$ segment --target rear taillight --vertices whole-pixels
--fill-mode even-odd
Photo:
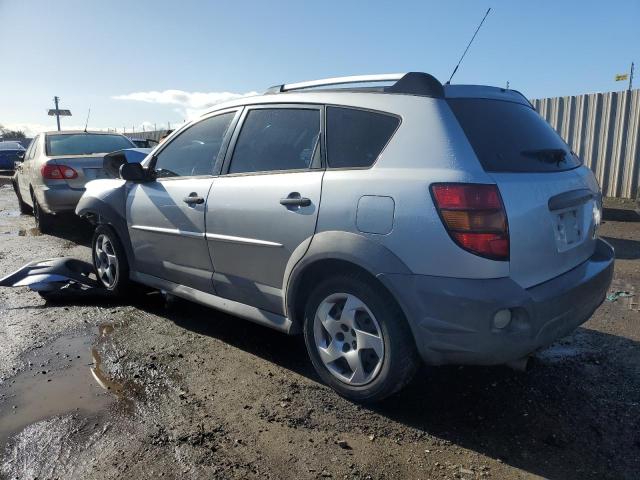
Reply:
[[[432,184],[431,190],[434,201],[445,227],[452,238],[459,246],[472,253],[488,258],[498,260],[509,260],[509,238],[507,218],[497,185],[473,184]]]
[[[59,180],[64,179],[74,179],[78,177],[78,173],[72,168],[64,165],[60,165],[46,164],[41,167],[41,176],[45,179]]]

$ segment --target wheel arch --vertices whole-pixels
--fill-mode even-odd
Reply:
[[[307,253],[289,271],[285,299],[285,312],[292,322],[291,334],[301,333],[304,319],[304,308],[308,295],[313,287],[319,280],[329,275],[344,273],[358,273],[364,275],[386,292],[400,307],[405,314],[404,310],[392,292],[377,278],[380,273],[411,273],[408,267],[392,252],[380,243],[365,236],[348,232],[330,231],[314,235]]]
[[[126,259],[130,267],[133,267],[132,261],[134,258],[132,246],[129,235],[124,209],[108,201],[108,198],[104,199],[99,197],[83,195],[80,200],[76,208],[76,214],[81,217],[89,221],[94,225],[108,225],[114,230],[120,241],[125,251]]]

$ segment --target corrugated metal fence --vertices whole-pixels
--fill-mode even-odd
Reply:
[[[640,181],[640,89],[629,91],[601,93],[531,100],[537,110],[565,140],[570,146],[594,172],[605,195],[613,197],[636,198]],[[131,138],[150,138],[158,140],[167,130],[154,131],[127,133]]]
[[[534,107],[551,125],[594,172],[605,195],[613,197],[636,198],[640,181],[640,89],[629,91],[602,93],[532,100]]]
[[[127,136],[134,139],[150,139],[158,141],[167,131],[166,129],[164,130],[149,131],[139,132],[134,132],[132,131],[124,133]]]

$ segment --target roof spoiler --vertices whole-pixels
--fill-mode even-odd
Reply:
[[[444,89],[441,83],[433,76],[427,73],[419,72],[407,72],[409,73],[365,75],[342,77],[337,77],[311,81],[288,84],[277,85],[269,88],[265,93],[271,94],[329,86],[334,86],[363,83],[396,82],[392,85],[384,88],[384,92],[424,96],[436,98],[444,98]]]

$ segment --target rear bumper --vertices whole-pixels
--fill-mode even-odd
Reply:
[[[604,299],[613,275],[614,255],[612,246],[599,239],[595,252],[588,260],[571,270],[553,279],[526,290],[509,278],[489,279],[462,279],[417,275],[385,274],[378,276],[395,296],[408,318],[419,352],[426,363],[435,365],[448,364],[465,364],[488,365],[503,364],[523,357],[565,336],[587,320]],[[512,320],[506,328],[498,329],[493,326],[493,317],[497,311],[506,308],[512,309]]]
[[[73,212],[85,189],[73,189],[64,183],[60,185],[40,185],[35,190],[35,194],[40,205],[45,212],[50,213],[60,213]]]

